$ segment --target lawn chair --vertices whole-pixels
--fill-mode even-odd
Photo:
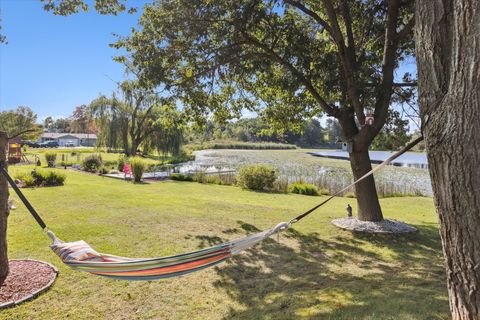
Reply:
[[[132,179],[132,174],[130,166],[128,164],[124,164],[123,168],[124,178],[127,179],[127,178]]]

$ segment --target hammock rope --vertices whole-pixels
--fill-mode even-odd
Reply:
[[[153,280],[183,275],[216,265],[270,237],[283,231],[307,216],[334,198],[381,169],[410,149],[421,141],[424,137],[419,137],[410,143],[354,182],[332,195],[322,202],[287,222],[281,222],[274,227],[233,241],[223,243],[204,249],[188,253],[158,258],[133,258],[121,257],[98,252],[82,240],[74,242],[64,242],[55,236],[53,232],[48,229],[46,224],[18,187],[8,172],[4,161],[0,161],[0,172],[6,179],[30,213],[42,229],[53,242],[50,247],[63,263],[75,270],[87,272],[97,275],[116,279],[131,280]]]

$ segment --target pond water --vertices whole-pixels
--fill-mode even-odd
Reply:
[[[407,152],[394,160],[391,164],[397,166],[410,167],[417,168],[428,169],[428,163],[427,158],[425,153]],[[312,155],[315,156],[331,158],[340,159],[349,159],[349,154],[345,151],[335,150],[337,151],[331,151],[311,152]],[[369,152],[372,163],[380,163],[384,161],[394,154],[394,152],[384,151],[371,151]]]

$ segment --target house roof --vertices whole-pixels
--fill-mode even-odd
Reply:
[[[91,134],[83,133],[51,133],[47,132],[42,134],[42,138],[60,139],[61,138],[69,136],[70,137],[74,137],[80,139],[87,139],[85,138],[92,139],[97,139],[97,138],[96,134],[90,133]]]

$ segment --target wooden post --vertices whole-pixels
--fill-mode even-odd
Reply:
[[[8,266],[7,243],[7,220],[9,213],[8,199],[9,195],[8,186],[7,181],[4,176],[0,174],[0,286],[2,285],[8,274],[9,270]],[[0,131],[0,163],[4,163],[7,164],[7,154],[8,138],[6,133]]]

